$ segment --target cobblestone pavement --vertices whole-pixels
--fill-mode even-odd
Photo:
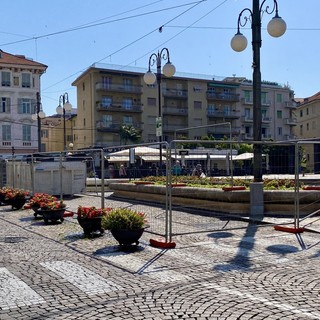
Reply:
[[[320,319],[320,233],[306,232],[299,234],[275,231],[272,224],[256,224],[238,219],[231,219],[212,216],[210,221],[216,225],[216,230],[199,232],[196,215],[192,215],[195,231],[173,237],[178,247],[167,250],[151,247],[148,240],[155,236],[146,231],[136,251],[132,252],[122,252],[108,231],[102,237],[85,238],[75,217],[67,217],[62,224],[47,225],[40,219],[35,219],[31,209],[15,210],[3,205],[0,209],[0,319],[183,319]],[[79,204],[100,206],[101,201],[98,197],[85,196],[65,201],[73,212]],[[319,216],[303,221],[310,229],[320,231]],[[112,207],[126,204],[107,197],[104,205]],[[159,211],[147,205],[141,205],[142,210]],[[199,224],[204,224],[203,217],[198,216]],[[180,225],[184,222],[188,213],[184,213]],[[271,219],[270,222],[284,222],[283,220]],[[175,212],[175,220],[179,220],[179,214]]]

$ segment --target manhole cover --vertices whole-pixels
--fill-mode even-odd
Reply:
[[[7,243],[15,243],[27,241],[27,238],[25,237],[5,237],[0,240],[1,241]]]

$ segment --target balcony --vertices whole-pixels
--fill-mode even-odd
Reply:
[[[244,122],[248,122],[252,123],[253,121],[253,116],[249,115],[246,115],[242,116]]]
[[[208,135],[212,135],[216,134],[217,135],[221,135],[229,137],[231,133],[232,136],[238,136],[240,133],[240,128],[231,128],[231,132],[230,131],[230,127],[226,125],[224,126],[220,126],[208,127],[207,131]]]
[[[162,110],[163,114],[167,114],[181,116],[188,116],[188,110],[187,108],[183,108],[169,107],[166,106],[162,108]]]
[[[188,97],[188,92],[187,90],[177,89],[163,88],[162,91],[164,97],[178,98],[187,99]]]
[[[128,124],[122,123],[117,123],[109,122],[97,121],[96,123],[96,127],[97,131],[104,132],[114,132],[119,133],[120,127],[123,125],[131,125],[136,128],[140,130],[142,126],[141,123],[132,123]]]
[[[207,110],[207,117],[210,118],[223,118],[234,119],[238,119],[239,117],[239,116],[236,111],[232,111],[226,110],[223,111],[219,110]]]
[[[241,98],[242,105],[243,104],[253,105],[253,99],[251,98],[243,98],[245,97]],[[261,101],[261,106],[266,107],[270,107],[271,103],[271,101]]]
[[[283,103],[284,107],[287,108],[292,109],[296,109],[297,105],[297,103],[293,101],[286,101],[284,102]]]
[[[107,106],[100,103],[97,103],[96,105],[97,111],[119,112],[124,112],[129,113],[127,112],[134,113],[141,113],[142,111],[142,104],[137,104],[129,106],[127,104],[126,106],[119,104],[114,105],[114,104]]]
[[[213,92],[207,91],[207,99],[210,100],[227,101],[232,101],[237,102],[240,100],[240,96],[239,94],[227,93],[222,92],[220,93]]]
[[[117,92],[133,93],[137,93],[141,94],[142,92],[142,86],[140,85],[134,85],[114,84],[110,84],[101,82],[97,82],[95,86],[96,91],[100,91]]]
[[[272,122],[272,118],[270,117],[265,116],[263,117],[262,118],[262,123],[271,123]]]
[[[284,118],[286,119],[282,119],[284,120],[284,124],[287,125],[296,126],[297,124],[297,119],[295,118]]]
[[[293,140],[297,139],[297,136],[292,134],[286,134],[288,135],[284,135],[284,139],[287,140]]]
[[[186,132],[188,132],[188,128],[187,130],[188,125],[187,124],[185,125],[164,124],[163,127],[163,131],[166,132],[175,132],[177,130],[186,129],[185,133]],[[181,132],[182,131],[178,132],[181,133]]]

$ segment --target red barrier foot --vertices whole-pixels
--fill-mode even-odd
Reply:
[[[274,226],[274,229],[278,231],[280,231],[292,233],[300,233],[304,232],[304,228],[287,227],[283,226]]]
[[[63,216],[66,217],[71,217],[75,214],[73,212],[69,211],[65,210],[67,211],[65,211]]]
[[[176,243],[174,242],[165,242],[165,240],[163,239],[153,240],[155,239],[150,239],[150,245],[154,247],[165,249],[171,249],[176,247]]]

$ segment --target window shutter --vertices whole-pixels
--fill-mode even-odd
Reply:
[[[7,107],[6,105],[7,109],[6,107],[6,112],[10,113],[11,111],[11,98],[7,98]]]
[[[36,106],[37,108],[37,103],[35,99],[31,99],[31,114],[35,114],[37,113],[37,109]]]
[[[18,114],[22,114],[23,112],[22,103],[22,99],[20,98],[18,98],[18,103],[17,110]]]

